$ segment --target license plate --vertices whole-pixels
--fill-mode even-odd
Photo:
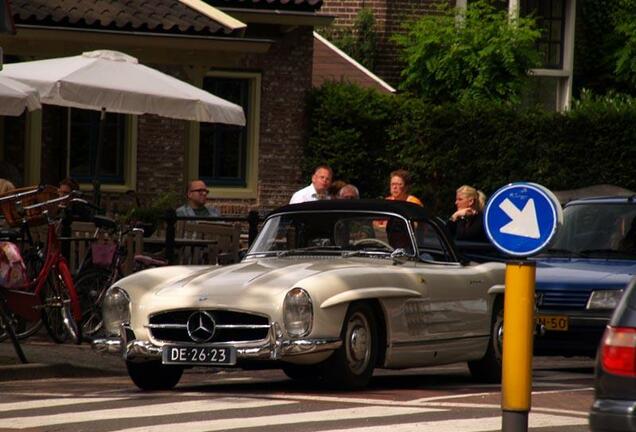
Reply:
[[[537,318],[537,322],[543,325],[546,330],[557,331],[567,331],[569,322],[567,316],[553,315],[538,315]]]
[[[169,364],[207,365],[232,365],[236,364],[236,350],[232,347],[221,347],[201,346],[197,347],[191,346],[185,346],[165,345],[162,350],[162,364]]]

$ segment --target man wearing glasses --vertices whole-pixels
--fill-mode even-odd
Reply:
[[[206,206],[208,191],[206,184],[201,180],[194,180],[189,182],[186,191],[187,203],[176,209],[176,216],[197,217],[221,217],[220,212],[215,208]]]

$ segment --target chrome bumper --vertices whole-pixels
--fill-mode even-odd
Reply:
[[[338,338],[310,339],[285,339],[278,323],[273,323],[270,327],[268,339],[255,342],[238,342],[230,345],[236,349],[237,359],[268,360],[277,360],[287,357],[338,349],[343,342]],[[132,334],[130,327],[124,324],[121,330],[121,337],[94,339],[91,347],[98,352],[122,355],[125,360],[142,360],[160,359],[162,354],[162,346],[149,341],[135,340],[126,340],[126,334]],[[218,346],[227,346],[231,344],[219,343]]]

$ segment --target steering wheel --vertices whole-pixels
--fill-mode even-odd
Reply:
[[[387,250],[389,252],[393,252],[394,248],[387,243],[381,240],[374,238],[366,238],[353,241],[352,245],[360,249],[364,248],[366,246],[380,248]]]

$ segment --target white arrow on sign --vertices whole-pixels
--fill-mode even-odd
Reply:
[[[507,198],[498,206],[512,219],[509,223],[500,228],[500,232],[502,233],[535,239],[540,238],[540,232],[533,198],[529,200],[521,211]]]

